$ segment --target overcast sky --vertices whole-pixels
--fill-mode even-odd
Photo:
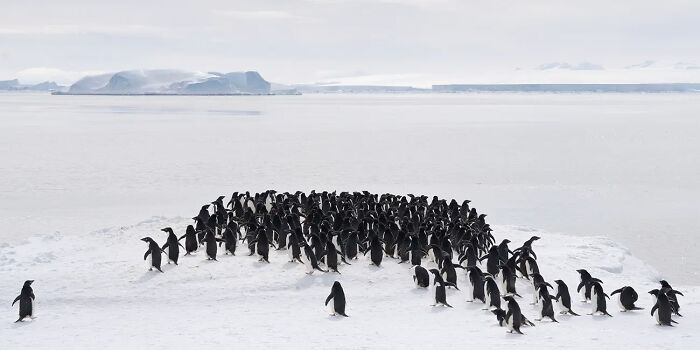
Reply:
[[[583,1],[565,0],[252,0],[239,1],[123,0],[109,2],[89,0],[0,0],[0,79],[18,78],[27,83],[49,80],[70,83],[90,72],[107,72],[130,69],[169,68],[202,71],[258,70],[267,80],[283,83],[338,82],[353,84],[410,84],[421,86],[433,83],[576,82],[700,82],[700,1],[592,0]]]

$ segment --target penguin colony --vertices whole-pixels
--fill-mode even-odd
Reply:
[[[178,264],[181,247],[187,256],[203,248],[206,259],[216,261],[219,249],[223,247],[225,254],[235,255],[239,244],[246,244],[248,255],[258,255],[260,263],[270,263],[269,249],[286,250],[289,261],[304,264],[309,275],[316,271],[341,274],[339,267],[368,254],[371,265],[381,266],[388,259],[409,265],[416,288],[429,288],[431,274],[435,293],[433,306],[453,307],[446,299],[446,288],[466,288],[467,302],[480,302],[495,315],[499,325],[507,327],[508,332],[522,334],[521,326],[535,326],[522,312],[518,302],[523,299],[516,290],[516,278],[530,281],[534,297],[530,304],[539,306],[535,320],[557,322],[556,314],[579,316],[572,308],[572,300],[567,283],[555,279],[556,288],[540,275],[533,243],[541,238],[534,236],[513,251],[508,248],[508,238],[497,244],[484,214],[479,214],[465,199],[460,206],[454,199],[448,202],[435,196],[429,201],[427,196],[376,194],[358,192],[284,193],[269,190],[255,194],[234,192],[226,205],[222,196],[202,207],[182,236],[178,237],[170,227],[161,229],[169,236],[161,247],[152,237],[142,238],[149,245],[143,257],[150,262],[150,270],[161,272],[161,254],[166,255],[168,264]],[[607,310],[607,299],[617,294],[621,312],[640,310],[635,304],[639,296],[631,286],[620,287],[609,295],[603,290],[603,282],[582,269],[577,271],[581,277],[576,290],[591,307],[590,315],[611,315]],[[664,281],[660,281],[661,287],[648,292],[656,299],[650,313],[659,325],[673,326],[672,315],[681,316],[677,295],[684,295]],[[345,292],[336,280],[325,302],[330,314],[347,317]],[[15,301],[20,301],[19,322],[28,317],[34,318],[32,281],[27,281]],[[439,268],[425,269],[426,262],[434,263]]]

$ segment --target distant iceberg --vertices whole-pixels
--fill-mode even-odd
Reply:
[[[271,88],[271,84],[262,77],[259,73],[254,71],[225,73],[211,72],[206,73],[175,70],[132,70],[84,77],[69,87],[68,94],[142,95],[147,94],[182,95],[265,95],[276,93]]]
[[[58,85],[54,82],[44,82],[32,85],[29,85],[20,83],[18,79],[0,81],[0,91],[61,91],[66,87]]]

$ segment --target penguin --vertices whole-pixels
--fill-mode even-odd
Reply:
[[[413,280],[417,287],[424,288],[428,288],[429,286],[429,274],[427,270],[423,267],[419,265],[415,265],[412,267],[413,271]]]
[[[338,267],[339,266],[338,259],[340,253],[337,249],[332,240],[326,240],[326,249],[324,253],[326,265],[329,271],[335,272],[340,274]],[[350,264],[346,262],[344,257],[340,254],[340,260],[344,263],[350,265]]]
[[[270,242],[268,241],[268,237],[264,229],[265,228],[260,227],[257,231],[257,237],[249,243],[251,244],[255,244],[255,249],[257,253],[260,257],[259,262],[265,262],[269,263],[269,250]]]
[[[238,240],[235,231],[238,228],[234,228],[234,225],[228,225],[223,232],[222,237],[223,243],[224,241],[225,254],[230,254],[235,256],[236,249]]]
[[[186,233],[177,240],[179,241],[185,238],[185,248],[186,252],[185,255],[189,255],[197,250],[198,244],[197,237],[197,233],[192,225],[188,225],[186,229]]]
[[[500,309],[501,303],[501,294],[497,284],[493,277],[494,276],[486,275],[484,276],[485,292],[485,296],[488,301],[488,306],[483,310],[493,309],[491,310]]]
[[[592,277],[587,271],[583,269],[578,269],[580,270],[576,270],[580,275],[580,282],[577,288],[577,292],[580,292],[583,298],[582,302],[592,302],[591,293],[591,287],[593,282],[603,283],[598,279]]]
[[[487,272],[493,276],[497,276],[499,272],[500,256],[498,251],[498,247],[491,247],[487,255],[483,256],[479,261],[487,260]]]
[[[574,312],[571,308],[571,299],[568,287],[562,280],[554,280],[557,285],[557,292],[555,296],[555,300],[557,301],[558,306],[560,310],[560,314],[564,314],[568,313],[574,316],[581,316]]]
[[[345,312],[346,304],[346,300],[343,288],[339,281],[335,281],[327,298],[326,299],[325,304],[327,307],[332,300],[331,308],[332,312],[331,315],[334,316],[340,315],[345,317],[349,317]]]
[[[507,313],[505,310],[499,308],[499,309],[492,310],[492,312],[496,317],[500,327],[503,327],[505,322],[505,318]],[[521,326],[530,326],[534,327],[536,325],[530,321],[524,316],[521,315]]]
[[[610,294],[611,296],[619,293],[618,305],[620,306],[621,312],[624,312],[634,310],[642,310],[643,308],[638,307],[633,304],[638,300],[638,295],[632,287],[628,286],[623,287],[618,289],[614,291]]]
[[[523,317],[519,306],[517,302],[513,296],[505,296],[504,299],[507,303],[507,311],[504,320],[508,329],[509,333],[517,332],[519,334],[523,334],[520,330],[522,323]]]
[[[162,251],[165,251],[166,247],[168,250],[167,254],[168,256],[168,265],[172,262],[176,265],[178,264],[179,252],[179,248],[181,245],[178,240],[171,227],[167,227],[160,230],[164,232],[167,232],[169,236],[165,244],[161,248]]]
[[[455,289],[460,290],[457,286],[457,274],[455,268],[456,267],[463,269],[462,265],[457,265],[446,259],[443,261],[443,265],[441,271],[442,276],[444,280],[454,286]]]
[[[554,288],[549,283],[545,281],[543,277],[538,273],[534,273],[530,275],[534,291],[533,296],[534,300],[531,304],[533,305],[538,304],[541,298],[540,289],[543,288]]]
[[[203,239],[205,246],[205,251],[207,256],[207,260],[217,261],[216,257],[217,255],[217,242],[221,242],[223,240],[216,238],[214,234],[211,230],[207,230],[205,235]]]
[[[304,241],[302,241],[303,245],[302,253],[301,258],[302,256],[302,261],[305,265],[307,270],[307,274],[309,275],[313,274],[314,270],[317,270],[323,272],[328,272],[328,270],[324,270],[319,267],[317,258],[311,247]]]
[[[468,277],[470,284],[468,285],[467,296],[467,302],[473,302],[475,299],[485,303],[483,275],[482,271],[478,267],[474,266],[471,266],[467,268],[469,272]]]
[[[430,306],[437,306],[438,304],[451,308],[453,307],[446,302],[445,282],[442,279],[438,270],[436,269],[431,269],[430,272],[434,274],[434,281],[433,285],[435,286],[435,298],[434,296],[435,303]]]
[[[358,237],[357,232],[352,232],[348,237],[345,243],[345,255],[349,260],[356,259],[357,259],[358,255]]]
[[[18,301],[20,302],[19,307],[19,317],[15,323],[23,321],[26,317],[30,317],[32,319],[36,318],[35,313],[35,296],[32,289],[31,285],[35,280],[28,280],[25,281],[20,293],[13,301],[12,306]]]
[[[606,298],[610,297],[604,292],[601,284],[595,281],[591,283],[591,290],[592,312],[588,315],[594,315],[598,314],[605,315],[612,317],[607,311],[606,306]]]
[[[297,262],[302,263],[301,256],[301,249],[299,243],[299,239],[297,235],[293,231],[289,237],[287,248],[289,258],[289,262]]]
[[[554,322],[558,323],[554,316],[553,306],[552,301],[555,297],[550,295],[549,291],[547,287],[542,285],[538,288],[539,294],[539,298],[542,302],[540,312],[540,318],[535,321],[540,321],[546,317],[550,319]]]
[[[658,325],[673,326],[672,323],[678,323],[672,319],[673,308],[671,304],[667,295],[661,290],[655,289],[648,293],[656,296],[656,302],[651,310],[651,314],[655,319]]]
[[[501,271],[501,284],[503,291],[504,289],[503,295],[513,295],[521,297],[516,290],[516,274],[506,265],[500,265]]]
[[[660,283],[662,287],[660,290],[666,295],[673,309],[673,313],[680,317],[684,317],[679,313],[680,307],[676,294],[677,295],[685,296],[680,292],[673,289],[667,281],[661,279]]]
[[[380,267],[382,261],[383,255],[383,250],[382,243],[378,236],[375,236],[370,240],[369,249],[364,252],[365,256],[368,250],[370,253],[370,261],[371,261],[370,265],[374,265]]]
[[[144,253],[144,261],[150,256],[151,259],[150,264],[149,271],[152,271],[153,268],[155,268],[162,273],[161,266],[161,249],[157,243],[150,237],[146,237],[141,239],[143,241],[149,244],[148,250]]]

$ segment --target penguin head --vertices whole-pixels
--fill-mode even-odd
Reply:
[[[535,241],[540,239],[540,237],[536,236],[532,236],[530,240]]]
[[[508,302],[515,302],[515,298],[514,300],[513,296],[507,295],[502,297],[504,298],[503,299]]]
[[[672,289],[669,283],[665,280],[662,280],[658,282],[661,284],[662,288],[667,288]]]
[[[429,272],[430,272],[437,276],[438,275],[440,274],[439,270],[435,269],[430,269]]]
[[[35,280],[27,280],[24,282],[24,286],[27,287],[31,285],[34,281]]]
[[[507,244],[511,243],[511,241],[507,239],[504,239],[502,242],[502,244]]]
[[[143,241],[149,243],[154,242],[152,238],[150,237],[145,237],[141,239]]]
[[[660,290],[658,289],[655,289],[651,290],[647,293],[655,296],[657,296],[659,294]]]
[[[166,228],[162,228],[161,231],[168,233],[173,233],[173,232],[172,228],[168,227],[164,227]]]
[[[561,280],[556,280],[554,282],[558,285],[560,286],[565,283]]]

